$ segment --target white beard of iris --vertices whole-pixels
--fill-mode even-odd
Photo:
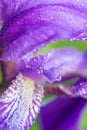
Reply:
[[[43,98],[43,90],[41,86],[39,85],[35,85],[34,81],[33,81],[30,79],[22,76],[24,75],[20,74],[19,74],[13,82],[12,80],[12,84],[10,86],[3,94],[0,98],[0,130],[25,130],[29,129],[35,120],[36,119],[36,115],[38,114],[41,103],[41,99]]]

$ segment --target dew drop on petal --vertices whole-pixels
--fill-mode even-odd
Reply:
[[[62,77],[60,74],[59,74],[57,78],[56,77],[56,81],[61,81]]]
[[[87,30],[85,30],[82,32],[77,36],[70,39],[70,41],[87,41]]]

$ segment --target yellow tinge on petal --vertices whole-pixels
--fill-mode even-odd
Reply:
[[[23,91],[23,95],[26,95],[24,96],[25,98],[24,97],[25,102],[28,101],[30,101],[27,103],[29,103],[31,107],[32,103],[32,102],[34,95],[35,84],[34,81],[26,77],[23,77],[23,82],[22,80],[24,89]],[[28,94],[29,94],[29,95],[28,96]]]

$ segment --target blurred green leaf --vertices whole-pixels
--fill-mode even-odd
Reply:
[[[41,54],[45,53],[54,48],[56,49],[64,47],[73,47],[77,48],[82,51],[86,51],[87,49],[87,43],[82,41],[78,42],[72,41],[56,41],[58,42],[51,43],[48,45],[37,54]]]
[[[37,118],[35,122],[31,128],[29,129],[32,130],[41,130],[39,129],[40,123],[39,122],[39,118]]]
[[[54,95],[46,95],[43,99],[43,104],[46,104],[50,102],[56,98],[58,96]]]
[[[87,130],[87,108],[84,112],[82,122],[82,130]]]

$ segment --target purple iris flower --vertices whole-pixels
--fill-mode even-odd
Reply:
[[[70,123],[69,121],[75,119],[75,116],[78,117],[79,113],[86,102],[87,96],[87,87],[86,89],[87,83],[86,84],[87,74],[86,70],[87,66],[86,61],[87,56],[87,52],[81,52],[74,48],[66,48],[58,50],[52,50],[46,54],[37,56],[36,53],[38,52],[49,43],[59,40],[71,40],[69,41],[76,40],[74,41],[83,40],[87,41],[87,29],[86,31],[87,23],[87,0],[81,1],[83,0],[72,0],[74,1],[66,0],[43,0],[39,1],[31,0],[0,0],[0,20],[1,18],[0,25],[1,28],[0,33],[0,60],[4,65],[3,70],[5,77],[5,81],[4,79],[5,84],[2,84],[2,90],[0,98],[0,130],[26,130],[30,128],[34,122],[39,111],[41,105],[41,101],[43,97],[43,93],[53,93],[65,95],[75,97],[82,97],[79,99],[64,99],[66,103],[61,107],[59,102],[63,100],[63,99],[56,101],[57,104],[59,104],[59,108],[55,112],[59,111],[61,114],[57,115],[59,124],[57,129],[64,130],[61,124],[62,122],[68,125],[67,130],[68,130]],[[62,116],[61,113],[63,106],[66,114],[68,113],[67,110],[69,109],[69,114],[72,115],[72,118],[68,118],[62,120]],[[68,88],[65,87],[65,81],[69,82],[68,81],[74,78],[76,78],[75,82]],[[46,108],[49,113],[44,113],[45,108],[42,109],[42,117],[46,118],[46,114],[48,118],[50,112],[49,108],[50,106]],[[45,130],[51,129],[54,130],[51,126],[47,126],[45,121],[44,126],[46,125]],[[71,114],[76,112],[77,116]],[[51,110],[56,109],[54,104],[54,108],[50,107],[53,109]],[[72,106],[74,106],[74,112],[73,111]],[[49,123],[53,120],[48,120]],[[73,126],[72,130],[75,130]],[[12,83],[9,82],[12,80]],[[60,117],[61,121],[59,121]]]

